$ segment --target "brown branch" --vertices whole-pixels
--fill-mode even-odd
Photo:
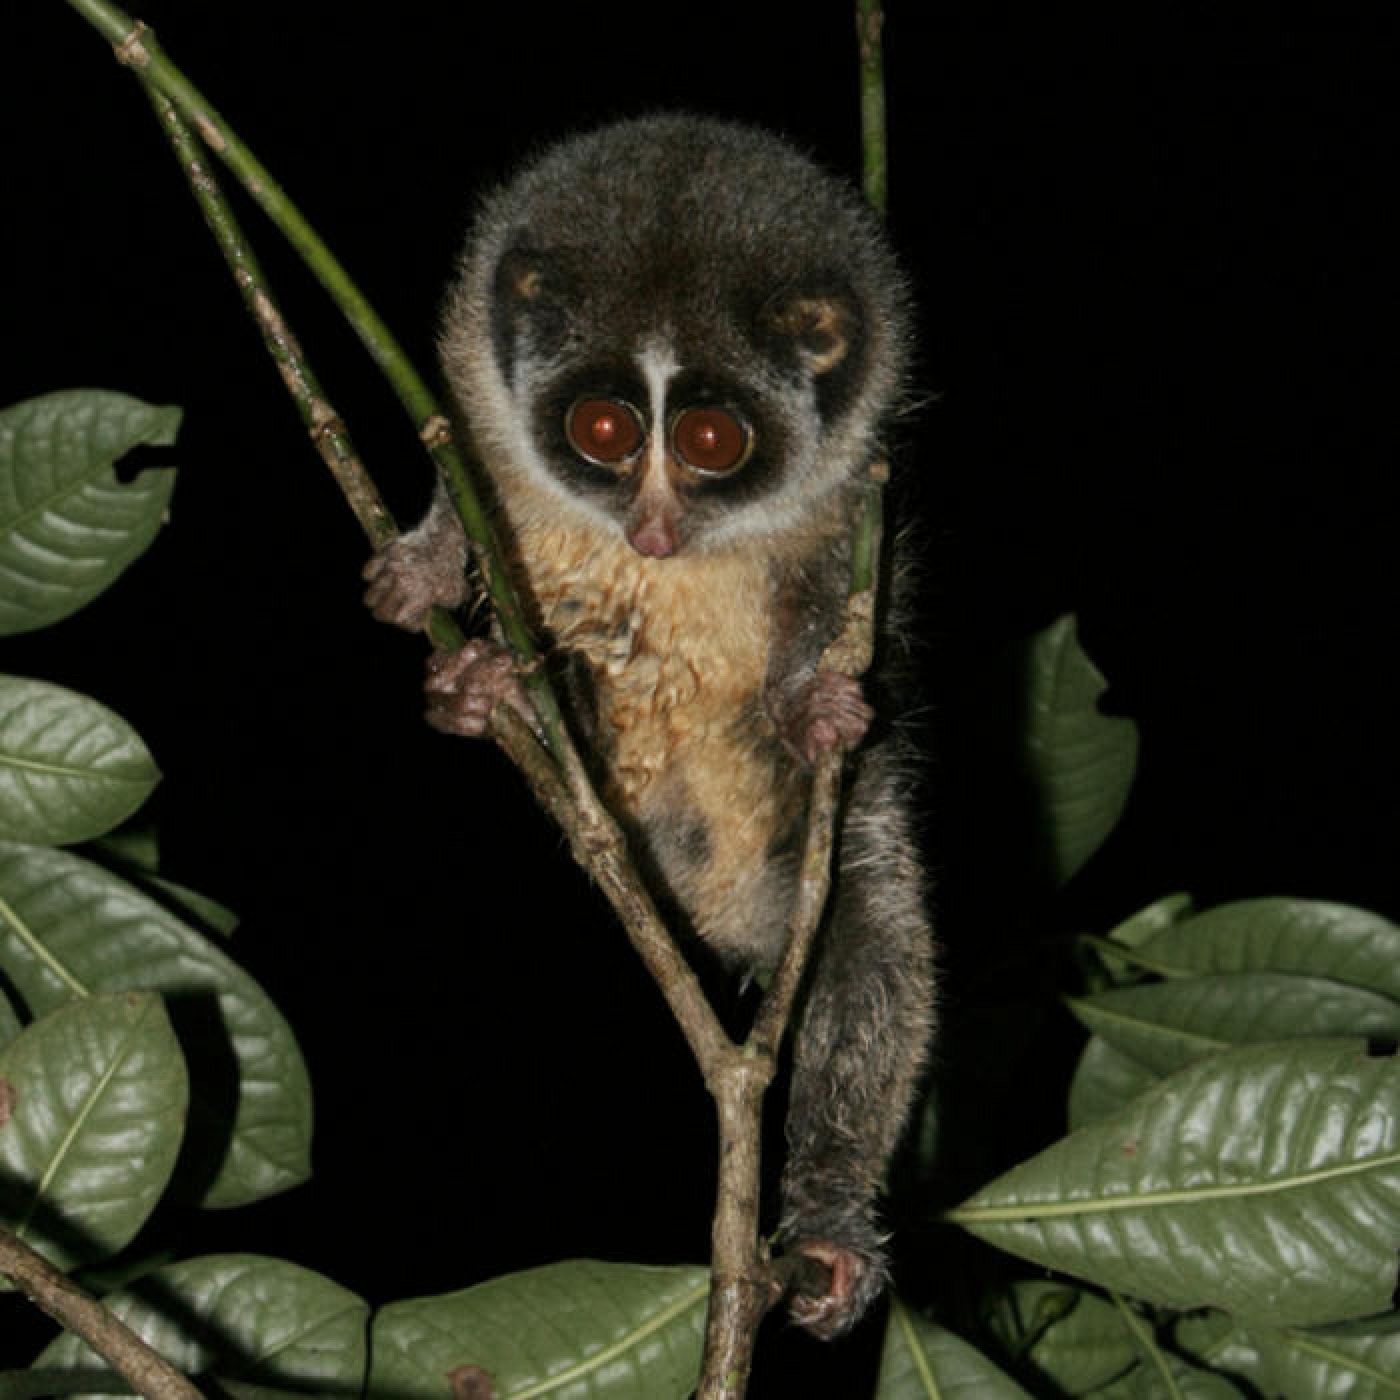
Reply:
[[[719,1146],[718,1180],[711,1236],[711,1278],[701,1376],[696,1400],[740,1400],[746,1393],[759,1325],[784,1292],[758,1231],[763,1097],[774,1072],[774,1061],[765,1054],[736,1049],[711,1087],[717,1107]]]
[[[787,1292],[800,1287],[820,1292],[826,1285],[817,1262],[769,1261],[759,1233],[760,1152],[763,1096],[776,1070],[777,1058],[820,926],[829,894],[843,759],[840,749],[828,749],[819,756],[813,770],[802,858],[784,953],[760,1007],[745,1045],[724,1059],[717,1074],[706,1076],[719,1116],[720,1156],[718,1191],[712,1233],[711,1284],[702,1374],[696,1400],[739,1400],[745,1393],[759,1326],[768,1310]],[[874,583],[848,596],[843,629],[822,655],[821,667],[858,678],[869,666],[873,651]],[[864,542],[873,576],[878,550],[878,525],[876,536]],[[870,468],[878,482],[884,466]]]
[[[806,835],[785,950],[757,1013],[748,1043],[768,1056],[777,1056],[815,941],[830,889],[835,820],[841,789],[842,755],[838,750],[827,750],[820,755],[813,771],[808,806]]]
[[[657,984],[682,1031],[711,1092],[735,1047],[721,1026],[691,966],[658,913],[653,900],[632,861],[624,834],[585,779],[570,773],[574,814],[565,825],[576,859],[595,878],[619,918],[632,945]]]
[[[128,1327],[6,1227],[0,1226],[0,1270],[35,1304],[67,1330],[76,1334],[126,1379],[137,1393],[152,1400],[201,1400],[201,1392]]]

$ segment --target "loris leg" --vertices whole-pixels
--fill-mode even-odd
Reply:
[[[888,1271],[875,1201],[889,1159],[905,1121],[926,1052],[933,1021],[932,938],[922,902],[922,871],[909,828],[906,802],[889,749],[881,747],[863,756],[843,828],[839,871],[830,926],[823,935],[796,1039],[780,1234],[782,1247],[808,1254],[831,1269],[831,1287],[819,1297],[798,1293],[789,1304],[795,1321],[819,1337],[835,1337],[853,1325],[886,1284]]]

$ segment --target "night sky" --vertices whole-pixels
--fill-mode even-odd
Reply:
[[[1395,469],[1394,68],[1374,43],[1269,28],[973,29],[951,7],[889,4],[891,229],[920,304],[919,408],[902,433],[898,463],[925,580],[919,626],[931,762],[925,804],[937,909],[949,943],[949,1006],[978,996],[977,948],[1110,925],[1161,894],[1186,889],[1203,903],[1272,893],[1341,900],[1397,917],[1393,520],[1387,487]],[[62,386],[99,385],[185,408],[171,526],[114,590],[50,632],[4,642],[0,667],[92,693],[137,725],[166,775],[148,810],[161,829],[165,872],[240,911],[234,950],[297,1027],[318,1092],[317,1179],[290,1197],[187,1227],[198,1248],[282,1252],[380,1301],[460,1287],[501,1272],[576,1254],[662,1262],[703,1255],[712,1186],[711,1112],[683,1046],[619,932],[499,754],[430,733],[418,720],[422,642],[373,624],[359,603],[365,544],[282,392],[138,88],[75,11],[51,0],[7,12],[1,109],[6,191],[0,229],[0,395],[6,403]],[[847,5],[393,5],[166,3],[139,11],[320,229],[420,365],[431,368],[437,301],[476,196],[550,138],[614,116],[676,106],[774,125],[836,171],[859,167],[854,45]],[[1110,686],[1108,706],[1141,726],[1140,773],[1124,823],[1059,904],[1021,925],[1002,917],[1022,859],[978,784],[979,679],[1007,644],[1070,610]],[[386,390],[277,237],[245,203],[246,222],[294,326],[394,510],[410,522],[428,500],[430,467]]]

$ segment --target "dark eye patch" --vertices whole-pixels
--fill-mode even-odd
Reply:
[[[782,468],[789,436],[773,407],[745,384],[724,376],[696,369],[682,369],[667,383],[666,406],[669,424],[676,425],[690,409],[717,409],[732,415],[746,429],[739,469],[697,475],[687,487],[697,506],[712,500],[718,510],[760,499],[781,486],[784,476]]]
[[[636,456],[649,429],[646,410],[648,399],[646,389],[635,369],[622,360],[604,360],[577,367],[557,376],[533,401],[532,420],[534,440],[556,476],[581,494],[598,501],[621,500],[624,479],[615,462],[609,466],[606,452],[581,452],[570,438],[571,425],[576,434],[575,411],[580,404],[609,401],[628,406],[633,415],[638,438],[618,460]]]

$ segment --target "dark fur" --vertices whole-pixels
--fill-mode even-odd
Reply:
[[[771,135],[680,116],[624,123],[555,147],[485,205],[445,309],[443,362],[489,473],[537,625],[571,660],[584,722],[608,799],[630,830],[646,865],[700,936],[738,967],[771,967],[779,954],[793,889],[813,727],[836,718],[849,744],[865,725],[848,720],[860,699],[818,680],[817,663],[841,622],[849,575],[849,528],[858,491],[903,382],[907,316],[904,289],[876,223],[854,195]],[[887,1277],[876,1199],[924,1059],[932,1021],[932,949],[896,714],[883,713],[872,740],[852,753],[831,911],[805,993],[795,1047],[780,1240],[823,1257],[839,1252],[845,1284],[826,1299],[796,1299],[793,1315],[818,1335],[836,1335],[858,1318]],[[690,403],[725,404],[753,426],[754,454],[737,472],[718,479],[677,477],[679,549],[669,558],[642,558],[626,529],[639,474],[591,466],[572,451],[562,429],[568,406],[581,395],[619,396],[647,418],[660,382],[667,415]],[[406,574],[421,581],[427,558],[458,559],[461,537],[442,501],[402,547]]]

